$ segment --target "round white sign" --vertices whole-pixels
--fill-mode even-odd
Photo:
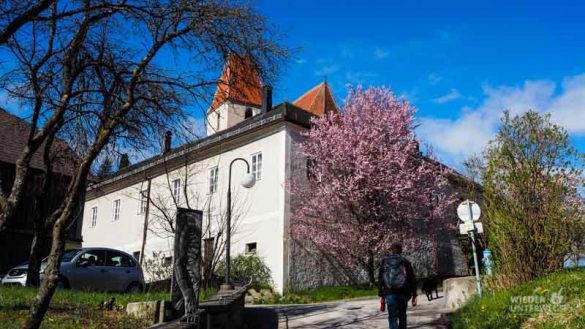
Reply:
[[[472,221],[476,221],[480,218],[481,214],[481,210],[478,204],[470,200],[466,200],[459,205],[457,209],[457,213],[459,218],[464,222]]]

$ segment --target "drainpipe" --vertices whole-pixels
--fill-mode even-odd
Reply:
[[[146,207],[144,217],[143,233],[141,249],[139,262],[140,266],[142,266],[144,258],[144,253],[147,236],[148,227],[150,198],[151,186],[151,178],[148,178],[147,187],[147,194]]]

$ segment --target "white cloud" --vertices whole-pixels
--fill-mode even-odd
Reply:
[[[348,83],[353,84],[357,84],[369,82],[378,76],[376,73],[372,72],[347,72],[345,76]]]
[[[298,59],[297,59],[294,61],[298,64],[302,64],[300,65],[307,63],[307,60],[302,58]]]
[[[454,89],[451,89],[449,93],[434,99],[433,98],[433,102],[440,104],[442,104],[450,102],[457,99],[461,98],[461,95],[458,90]]]
[[[318,70],[315,71],[315,75],[318,76],[326,76],[335,73],[339,71],[339,66],[337,65],[327,65]]]
[[[462,161],[470,155],[480,153],[494,137],[498,128],[503,111],[508,110],[514,115],[521,114],[529,110],[533,110],[543,113],[550,113],[553,121],[563,126],[573,135],[585,135],[585,74],[565,78],[559,89],[554,81],[546,80],[526,81],[520,86],[500,86],[496,87],[484,86],[483,91],[485,97],[481,105],[476,108],[464,107],[456,119],[439,119],[430,117],[422,118],[418,132],[424,141],[433,145],[439,156],[451,165],[460,165]]]
[[[388,50],[385,50],[380,48],[376,48],[374,52],[374,56],[378,59],[382,59],[388,57],[390,53]]]
[[[432,85],[435,85],[439,83],[439,82],[444,78],[434,73],[430,73],[428,76],[429,83]]]

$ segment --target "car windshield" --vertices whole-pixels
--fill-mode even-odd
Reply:
[[[63,255],[61,262],[69,262],[82,250],[80,249],[74,249],[72,250],[66,251]],[[46,263],[48,259],[48,257],[46,257],[41,261],[44,263]]]
[[[62,262],[69,262],[82,250],[78,249],[73,249],[75,250],[70,250],[64,253],[63,257],[62,258]]]

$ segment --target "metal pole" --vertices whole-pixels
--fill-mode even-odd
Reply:
[[[145,247],[147,237],[148,229],[149,215],[149,211],[151,188],[151,178],[148,178],[147,186],[146,205],[144,215],[143,234],[141,248],[139,257],[138,262],[139,260],[139,265],[142,266],[143,264],[144,259]],[[142,201],[143,195],[142,196],[143,191],[141,189],[140,201]]]
[[[469,233],[471,238],[472,244],[473,256],[475,268],[475,273],[477,288],[478,293],[481,298],[482,295],[482,291],[480,277],[479,269],[478,265],[478,261],[475,243],[475,230]]]
[[[249,164],[245,159],[241,158],[237,158],[232,160],[229,166],[228,186],[227,197],[226,225],[226,247],[225,245],[226,258],[225,275],[223,289],[234,289],[230,281],[231,259],[230,255],[231,249],[231,200],[231,179],[232,167],[233,163],[239,160],[244,161],[247,166],[247,173],[251,172]]]
[[[472,250],[474,262],[475,272],[476,281],[478,294],[481,298],[482,292],[478,262],[476,247],[475,238],[475,224],[474,227],[469,233],[472,243]],[[467,199],[467,203],[469,211],[469,220],[473,222],[473,213],[471,203]]]
[[[227,198],[227,208],[226,231],[226,258],[225,277],[225,281],[226,288],[230,289],[231,287],[230,281],[231,259],[230,255],[231,245],[231,187],[228,187]],[[231,186],[231,166],[230,169],[230,177],[229,181]]]

